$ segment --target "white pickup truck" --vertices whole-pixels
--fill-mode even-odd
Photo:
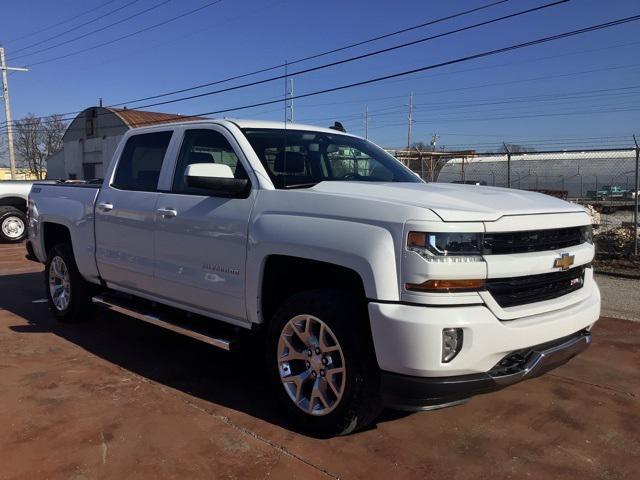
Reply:
[[[124,135],[101,185],[35,184],[29,198],[29,247],[40,262],[46,263],[45,281],[51,312],[63,322],[90,319],[89,307],[96,304],[226,349],[250,345],[253,352],[264,347],[265,366],[281,403],[298,426],[322,434],[348,433],[373,421],[384,406],[415,411],[459,404],[476,394],[485,393],[539,375],[566,362],[591,344],[591,328],[600,316],[600,297],[591,266],[594,253],[589,215],[580,206],[537,193],[508,189],[424,182],[394,158],[369,141],[331,129],[276,122],[215,120],[170,124],[131,130]]]

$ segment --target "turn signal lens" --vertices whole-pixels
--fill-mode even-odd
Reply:
[[[410,291],[429,292],[441,292],[445,293],[450,292],[454,292],[475,291],[484,289],[485,285],[485,280],[481,279],[463,279],[461,280],[428,280],[420,284],[408,283],[405,284],[405,288]]]
[[[415,232],[413,231],[408,233],[407,246],[410,247],[425,248],[427,243],[427,234],[423,232]]]

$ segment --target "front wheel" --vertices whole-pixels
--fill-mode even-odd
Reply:
[[[381,411],[381,401],[379,391],[379,374],[366,321],[366,311],[363,305],[348,292],[326,289],[298,293],[286,300],[276,313],[269,327],[267,338],[267,366],[279,401],[288,414],[302,429],[318,435],[347,434],[364,427],[373,421]]]
[[[26,225],[27,225],[26,215],[20,210],[14,207],[0,207],[0,239],[5,242],[19,242],[25,238],[27,231]]]

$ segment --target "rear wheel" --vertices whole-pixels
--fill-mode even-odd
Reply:
[[[290,417],[304,430],[321,435],[347,434],[364,427],[373,421],[381,411],[381,401],[379,391],[379,374],[366,322],[366,312],[360,302],[352,298],[353,294],[336,290],[323,289],[298,293],[286,300],[276,313],[269,327],[267,338],[267,365],[278,399]]]
[[[59,244],[50,249],[45,267],[44,278],[49,307],[55,317],[62,322],[76,323],[88,320],[92,310],[91,297],[94,289],[93,285],[86,281],[79,272],[76,264],[71,246],[67,244]]]
[[[18,242],[24,239],[27,233],[26,225],[27,225],[26,215],[20,210],[14,207],[8,206],[0,207],[0,239],[5,242]]]

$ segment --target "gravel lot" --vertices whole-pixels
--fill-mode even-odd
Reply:
[[[203,344],[121,316],[101,313],[85,325],[59,325],[50,318],[44,298],[41,266],[25,261],[23,246],[0,246],[0,479],[184,478],[409,479],[629,479],[640,479],[640,323],[604,318],[595,326],[593,346],[581,356],[549,374],[491,395],[477,397],[465,406],[410,415],[388,411],[372,429],[346,437],[319,440],[295,432],[273,404],[259,366],[239,356],[218,351]],[[608,294],[617,287],[603,280],[605,302],[612,311],[628,311],[629,290],[616,307],[617,298]]]
[[[620,278],[607,275],[596,275],[596,280],[600,288],[602,297],[602,315],[604,316],[624,319],[636,321],[640,321],[640,280],[632,279]]]

